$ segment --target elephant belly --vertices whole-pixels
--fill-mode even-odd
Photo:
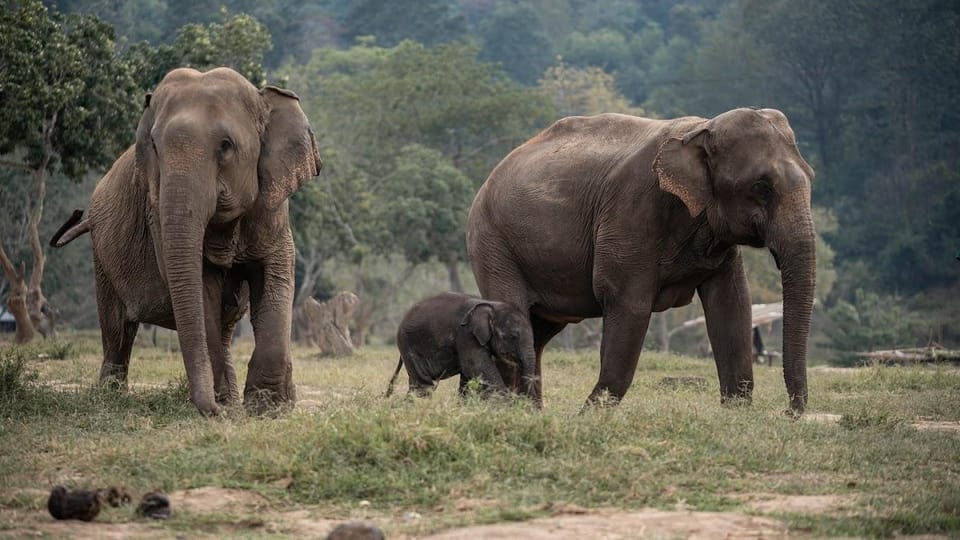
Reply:
[[[673,307],[679,307],[687,305],[691,303],[697,287],[683,284],[685,285],[674,285],[661,288],[654,301],[652,311],[657,312],[661,312]]]
[[[601,315],[600,310],[586,309],[562,311],[550,308],[540,304],[535,304],[530,309],[531,313],[537,317],[554,323],[571,324],[575,324],[580,322],[586,318],[597,317]]]
[[[169,296],[164,291],[164,295],[148,294],[139,296],[125,300],[127,320],[156,325],[165,328],[176,330],[172,306]]]

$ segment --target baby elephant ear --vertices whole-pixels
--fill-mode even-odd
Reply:
[[[307,118],[300,106],[299,97],[293,92],[268,85],[260,91],[267,109],[267,120],[262,136],[258,170],[260,197],[268,208],[276,208],[304,183],[313,177],[318,175],[322,165],[314,134]]]
[[[467,326],[481,346],[487,346],[491,338],[492,326],[492,319],[493,307],[487,303],[479,303],[471,307],[464,316],[461,322],[461,326]]]
[[[653,164],[653,170],[657,174],[660,189],[678,197],[684,204],[692,217],[698,216],[705,208],[713,196],[707,160],[709,130],[704,125],[687,133],[681,138],[671,138],[662,143]]]

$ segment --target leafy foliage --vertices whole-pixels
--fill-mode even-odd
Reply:
[[[445,0],[358,0],[351,3],[343,21],[346,44],[352,44],[360,36],[376,36],[377,42],[386,47],[392,47],[405,40],[417,41],[427,46],[459,40],[466,31],[466,23],[464,17],[457,10],[455,4]]]
[[[0,140],[0,154],[23,156],[17,160],[30,170],[46,167],[61,171],[70,178],[78,179],[91,168],[100,168],[110,164],[132,140],[138,109],[134,96],[135,83],[128,65],[116,56],[113,28],[92,16],[64,15],[48,10],[38,1],[20,0],[0,14]]]
[[[910,343],[910,333],[915,323],[909,312],[900,305],[897,298],[885,297],[857,288],[853,303],[841,299],[827,311],[832,323],[827,332],[836,348],[848,354],[847,361],[854,361],[856,357],[850,355],[851,353],[892,348]]]
[[[402,254],[407,261],[418,263],[426,262],[433,258],[445,262],[454,262],[465,259],[463,232],[465,228],[467,212],[474,193],[472,183],[462,172],[457,169],[438,151],[418,145],[411,145],[401,149],[392,172],[384,178],[382,215],[386,222],[386,230],[390,232],[392,246]]]
[[[500,63],[505,71],[516,81],[529,85],[535,84],[540,75],[553,59],[553,48],[547,33],[547,29],[537,10],[528,2],[498,1],[493,11],[479,24],[479,34],[485,42],[481,57],[486,60]]]
[[[142,88],[151,89],[159,83],[167,72],[178,67],[190,67],[203,71],[220,66],[230,67],[249,79],[256,87],[263,87],[268,80],[263,66],[264,54],[272,48],[270,35],[266,28],[252,16],[241,14],[230,16],[226,10],[221,10],[222,23],[213,22],[206,25],[191,23],[180,28],[173,43],[169,45],[161,45],[154,48],[143,41],[131,48],[128,55],[137,67],[137,78]]]
[[[322,180],[293,201],[298,248],[313,252],[316,260],[335,258],[353,262],[394,249],[377,201],[403,147],[415,144],[438,151],[476,187],[500,158],[557,114],[544,99],[535,104],[523,86],[546,89],[560,115],[619,110],[666,118],[692,114],[706,117],[737,106],[773,106],[787,112],[803,153],[817,170],[813,204],[831,216],[836,226],[817,225],[821,235],[818,300],[826,308],[841,300],[854,304],[856,288],[904,298],[904,304],[922,306],[928,326],[949,341],[960,329],[927,300],[934,291],[954,291],[960,279],[954,255],[960,248],[960,118],[960,74],[951,67],[960,61],[960,6],[944,0],[815,0],[802,5],[784,0],[697,0],[636,2],[631,0],[445,0],[388,2],[381,0],[310,0],[303,2],[235,0],[137,0],[119,3],[106,0],[61,0],[52,2],[65,12],[94,13],[115,26],[142,87],[149,88],[169,69],[178,65],[263,64],[269,79],[287,81],[302,96],[317,130],[323,134],[326,164]],[[780,283],[766,253],[747,250],[751,287],[756,296],[774,300]],[[0,131],[28,133],[15,124],[3,122]],[[250,68],[248,77],[262,83],[264,72]],[[2,39],[28,40],[29,36],[10,31]],[[30,50],[14,45],[3,52]]]
[[[559,116],[588,115],[611,112],[643,116],[643,111],[630,105],[628,101],[617,89],[614,77],[599,67],[576,68],[568,65],[559,57],[557,63],[546,70],[538,86],[552,101]]]

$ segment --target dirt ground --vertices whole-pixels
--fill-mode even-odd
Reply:
[[[568,540],[594,538],[610,540],[639,538],[746,539],[797,537],[797,531],[791,531],[781,522],[766,515],[785,512],[830,514],[843,513],[855,503],[854,498],[834,495],[816,496],[789,496],[758,493],[737,496],[743,503],[744,512],[698,512],[681,509],[673,510],[644,509],[636,511],[608,509],[586,509],[575,505],[557,504],[544,508],[551,515],[526,521],[462,527],[425,535],[397,533],[388,536],[397,539],[466,540],[480,539],[494,540],[522,538],[532,540]],[[189,538],[212,538],[246,534],[303,538],[323,538],[337,525],[351,521],[322,515],[309,508],[287,511],[270,510],[269,502],[258,494],[242,490],[205,487],[171,493],[170,498],[174,513],[215,516],[205,528],[211,532],[189,531]],[[0,533],[0,537],[25,537],[48,536],[81,539],[163,538],[178,536],[177,532],[154,522],[102,522],[56,521],[44,512],[33,512],[24,515],[23,527]],[[401,516],[367,516],[366,521],[389,530],[427,528],[430,517],[408,513]],[[463,499],[455,502],[455,509],[465,510],[485,505],[495,505],[496,501]],[[127,509],[108,510],[118,516]],[[947,538],[933,536],[923,538]]]
[[[786,536],[787,528],[775,519],[732,512],[703,512],[645,509],[631,512],[609,509],[586,509],[573,505],[557,504],[548,509],[553,515],[521,522],[511,522],[456,528],[426,535],[393,534],[389,537],[402,539],[419,538],[440,540],[505,539],[523,538],[560,540],[590,538],[618,539],[635,538],[765,538]],[[337,525],[350,521],[321,516],[307,508],[291,511],[271,511],[267,501],[257,494],[241,490],[207,487],[170,493],[171,505],[175,512],[206,515],[228,512],[233,516],[246,516],[241,519],[223,522],[215,533],[203,534],[190,533],[191,538],[214,537],[243,531],[303,538],[322,538]],[[112,523],[104,522],[55,521],[45,513],[34,513],[28,516],[23,528],[5,533],[19,537],[44,535],[82,539],[157,538],[170,536],[173,531],[161,529],[151,522]],[[793,507],[811,510],[811,501],[791,501],[789,497],[758,497],[756,508],[762,512],[779,511]],[[366,520],[388,529],[429,519],[429,517],[409,514]],[[496,501],[461,500],[456,503],[457,508],[466,509]],[[821,505],[832,505],[835,501],[819,501]]]

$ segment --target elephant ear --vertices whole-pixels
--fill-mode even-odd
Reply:
[[[709,153],[709,130],[707,126],[702,126],[687,133],[681,138],[669,138],[661,145],[654,161],[653,168],[658,177],[660,189],[676,196],[684,203],[693,218],[698,216],[713,197],[712,185],[707,160]]]
[[[487,303],[477,303],[469,309],[463,318],[460,324],[462,326],[469,326],[470,330],[480,345],[486,347],[490,341],[492,330],[492,320],[493,308],[491,304]]]
[[[269,208],[276,208],[304,183],[311,178],[318,175],[322,165],[314,134],[305,115],[300,106],[298,96],[293,92],[267,85],[260,92],[267,106],[267,118],[262,137],[258,169],[260,199]]]

